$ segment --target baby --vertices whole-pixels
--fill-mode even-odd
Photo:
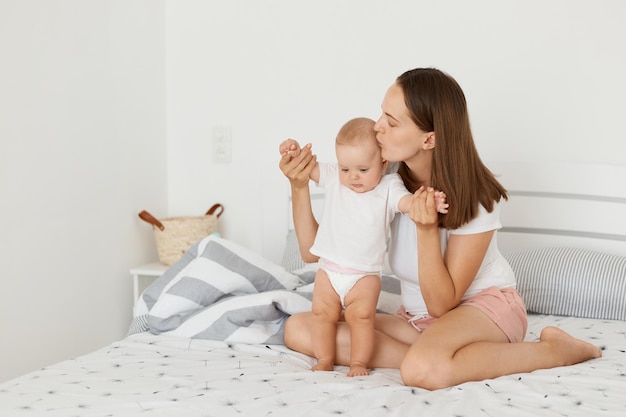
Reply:
[[[310,179],[326,190],[324,211],[315,240],[310,252],[320,258],[314,286],[312,309],[314,320],[312,329],[313,347],[317,362],[312,370],[331,371],[334,365],[337,322],[341,319],[342,310],[350,328],[351,350],[349,376],[369,375],[368,364],[373,352],[374,342],[374,321],[378,299],[381,288],[381,276],[390,224],[397,212],[409,212],[413,195],[407,190],[398,174],[384,174],[387,162],[383,160],[374,129],[374,121],[367,118],[357,118],[349,121],[341,128],[336,138],[337,164],[317,163],[310,173]],[[297,156],[301,149],[297,141],[289,138],[280,144],[281,155]],[[446,195],[442,192],[435,192],[438,213],[447,214]]]

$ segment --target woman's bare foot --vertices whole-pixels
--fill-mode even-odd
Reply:
[[[571,365],[602,356],[602,351],[597,347],[585,341],[575,338],[557,327],[550,326],[543,329],[540,335],[540,342],[548,343],[552,347],[555,354],[562,362],[561,366]]]
[[[347,374],[348,377],[361,376],[365,376],[369,375],[369,371],[368,370],[365,366],[358,364],[355,365],[351,365],[348,373]]]
[[[316,362],[318,363],[312,367],[311,370],[316,371],[331,371],[334,369],[334,365],[332,362],[320,360],[320,361]]]

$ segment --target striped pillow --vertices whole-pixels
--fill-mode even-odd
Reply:
[[[564,247],[552,247],[529,250],[512,251],[504,254],[514,271],[517,279],[517,287],[524,299],[529,313],[582,317],[602,319],[626,320],[626,257],[593,251],[588,249]]]
[[[293,271],[303,269],[308,265],[302,259],[295,230],[292,229],[288,231],[285,248],[284,249],[280,265],[284,267],[286,271]]]

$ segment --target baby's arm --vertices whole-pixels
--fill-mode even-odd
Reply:
[[[442,214],[447,214],[449,205],[446,201],[446,194],[441,191],[435,191],[434,196],[435,200],[435,204],[438,212]],[[409,212],[413,196],[414,195],[410,194],[405,196],[399,201],[398,206],[399,211],[405,214]]]

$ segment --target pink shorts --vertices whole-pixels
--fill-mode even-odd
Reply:
[[[477,308],[488,316],[505,334],[508,338],[510,342],[520,342],[524,340],[527,329],[527,316],[526,307],[521,296],[518,291],[512,288],[503,288],[489,287],[477,294],[461,301],[460,306],[472,306]],[[405,319],[420,332],[424,331],[428,327],[438,319],[430,316],[423,317],[411,316],[402,305],[396,314]]]

